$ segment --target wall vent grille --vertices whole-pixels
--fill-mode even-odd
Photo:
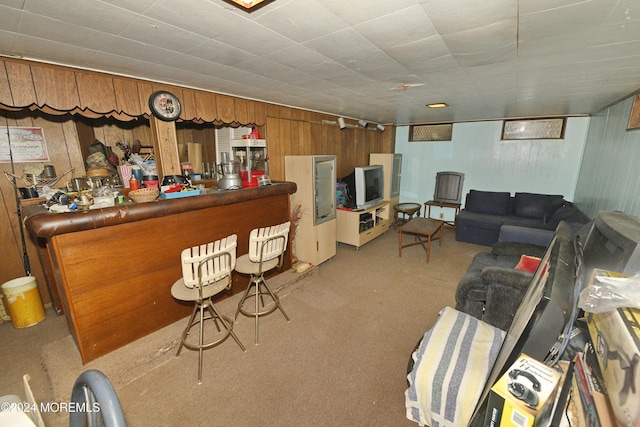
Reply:
[[[564,139],[565,118],[553,118],[551,119],[508,120],[504,121],[502,137],[502,140],[520,140],[543,139]]]
[[[435,141],[452,141],[452,136],[453,124],[449,123],[450,124],[424,125],[412,125],[410,128],[410,141],[414,142]]]

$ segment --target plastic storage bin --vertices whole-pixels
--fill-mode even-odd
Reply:
[[[46,317],[43,304],[37,286],[37,282],[35,277],[21,277],[4,283],[1,287],[3,298],[3,302],[5,309],[11,318],[14,327],[19,328],[25,328],[37,324]]]

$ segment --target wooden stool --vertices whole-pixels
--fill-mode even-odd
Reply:
[[[400,203],[393,206],[394,212],[394,229],[398,226],[406,223],[412,219],[415,216],[419,217],[420,213],[421,205],[417,203],[408,202],[406,203]],[[401,219],[397,216],[402,213],[403,217]]]

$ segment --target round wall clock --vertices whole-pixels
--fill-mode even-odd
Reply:
[[[149,106],[154,116],[163,121],[174,121],[178,119],[181,113],[181,104],[177,97],[168,91],[156,91],[149,97]]]

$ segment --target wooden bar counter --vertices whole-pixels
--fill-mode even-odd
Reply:
[[[247,253],[249,234],[253,228],[268,226],[287,221],[290,217],[289,195],[296,192],[296,183],[278,182],[273,185],[166,200],[159,199],[149,203],[131,204],[72,213],[49,213],[43,206],[29,206],[24,209],[24,226],[36,241],[54,306],[65,314],[70,331],[78,346],[82,359],[86,363],[189,315],[193,305],[182,304],[171,298],[170,287],[181,275],[180,254],[183,249],[212,241],[236,233],[238,237],[237,256]],[[239,274],[234,274],[233,294],[245,290],[249,279]],[[291,268],[291,261],[289,248],[282,271]]]

